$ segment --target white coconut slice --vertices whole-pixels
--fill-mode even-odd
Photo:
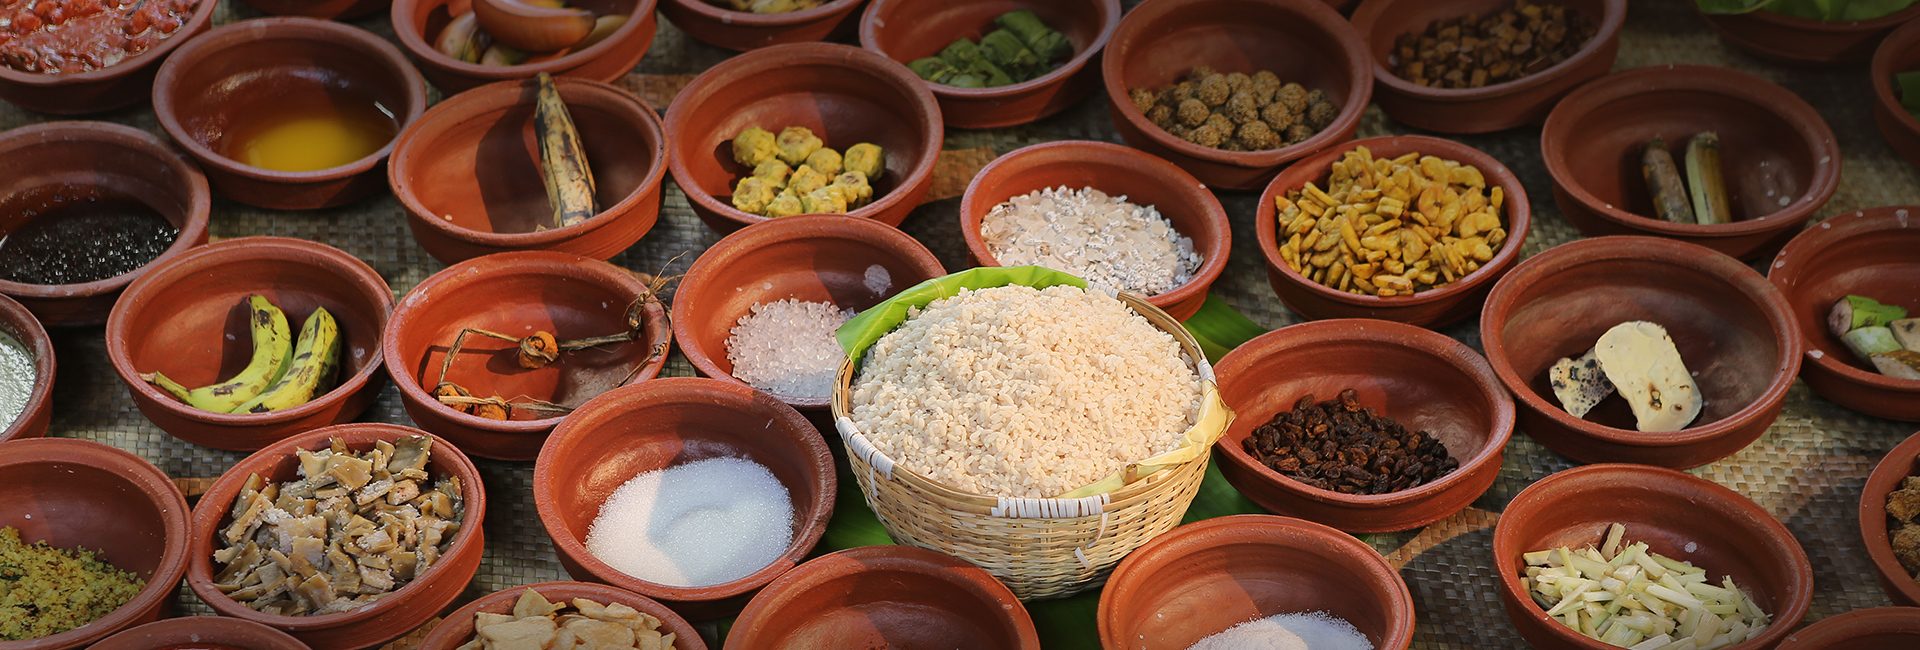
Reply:
[[[1645,321],[1630,321],[1615,326],[1600,337],[1593,351],[1608,379],[1627,401],[1636,417],[1638,431],[1667,432],[1682,430],[1697,417],[1704,402],[1673,341],[1661,325]]]
[[[1920,352],[1920,317],[1893,321],[1889,326],[1895,338],[1902,347],[1909,351]]]
[[[1582,417],[1603,400],[1614,392],[1614,388],[1600,368],[1595,352],[1591,350],[1579,358],[1562,358],[1549,369],[1550,384],[1563,409],[1575,417]]]

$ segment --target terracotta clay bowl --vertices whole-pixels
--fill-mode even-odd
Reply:
[[[677,95],[666,115],[670,172],[703,222],[722,235],[768,219],[733,208],[730,199],[735,183],[752,171],[733,160],[731,140],[742,130],[755,126],[777,133],[788,126],[808,127],[830,147],[840,152],[857,143],[870,142],[884,149],[887,170],[873,182],[873,202],[847,213],[896,226],[919,204],[932,184],[932,171],[944,138],[942,117],[927,85],[904,66],[878,54],[839,44],[799,43],[758,49],[729,59],[701,74]]]
[[[1900,155],[1911,163],[1920,165],[1920,121],[1908,112],[1902,104],[1900,94],[1893,84],[1894,74],[1920,68],[1920,25],[1920,21],[1911,21],[1895,30],[1882,41],[1872,57],[1869,76],[1874,88],[1875,100],[1873,108],[1875,122],[1884,138]],[[1920,10],[1920,4],[1908,10]]]
[[[250,650],[309,650],[308,646],[286,633],[252,621],[216,616],[191,616],[180,618],[166,619],[124,630],[93,646],[102,650],[166,650],[190,647],[222,646]]]
[[[1438,333],[1409,325],[1366,319],[1339,319],[1298,324],[1261,335],[1229,353],[1216,368],[1221,396],[1239,416],[1214,447],[1221,471],[1233,486],[1268,510],[1325,524],[1352,533],[1390,532],[1421,527],[1459,511],[1484,493],[1496,478],[1515,419],[1513,402],[1486,360],[1465,345]],[[1348,388],[1355,389],[1361,402],[1409,429],[1427,431],[1442,442],[1460,467],[1430,483],[1402,491],[1375,495],[1346,494],[1309,486],[1264,465],[1243,446],[1255,430],[1308,394],[1327,401]]]
[[[466,455],[447,440],[433,436],[427,471],[435,482],[450,476],[460,479],[464,510],[456,536],[437,562],[389,594],[355,611],[311,616],[288,616],[258,612],[224,595],[215,584],[216,568],[212,559],[215,538],[231,520],[231,509],[249,476],[256,474],[271,482],[285,482],[299,479],[297,451],[327,449],[332,438],[341,438],[354,453],[367,451],[379,440],[390,441],[413,435],[431,435],[417,429],[385,423],[349,423],[310,431],[277,442],[241,460],[216,480],[200,499],[192,514],[193,535],[186,580],[196,596],[220,615],[258,623],[287,632],[315,650],[357,650],[379,646],[408,633],[446,609],[459,596],[479,568],[484,544],[482,523],[486,512],[486,494],[480,473]]]
[[[1392,119],[1416,128],[1444,133],[1480,133],[1496,131],[1540,122],[1566,93],[1611,70],[1618,52],[1619,36],[1627,10],[1627,0],[1569,0],[1563,4],[1596,24],[1597,34],[1571,57],[1550,68],[1519,79],[1478,88],[1443,89],[1420,86],[1396,76],[1392,68],[1394,44],[1401,34],[1423,32],[1432,21],[1456,19],[1470,13],[1484,13],[1513,5],[1505,0],[1467,0],[1451,2],[1432,2],[1424,0],[1367,0],[1354,10],[1352,21],[1372,58],[1372,74],[1376,82],[1375,99]]]
[[[1908,607],[1881,607],[1847,612],[1827,618],[1801,629],[1788,636],[1776,647],[1782,650],[1846,650],[1864,648],[1885,649],[1914,647],[1920,644],[1920,608]]]
[[[1254,225],[1259,248],[1267,267],[1269,283],[1286,307],[1307,319],[1344,318],[1376,318],[1437,329],[1473,317],[1492,286],[1517,263],[1531,225],[1530,203],[1520,180],[1506,167],[1488,154],[1455,141],[1425,136],[1383,136],[1347,142],[1294,163],[1271,181],[1259,201]],[[1359,146],[1367,146],[1374,158],[1391,158],[1413,152],[1461,162],[1479,168],[1490,187],[1500,187],[1504,194],[1503,224],[1509,234],[1506,241],[1489,262],[1451,283],[1408,296],[1364,296],[1338,291],[1311,281],[1288,266],[1280,256],[1276,199],[1311,182],[1325,189],[1331,165]]]
[[[736,51],[746,51],[775,45],[830,40],[852,34],[860,15],[858,10],[866,0],[832,0],[812,9],[774,14],[759,14],[731,10],[705,0],[661,0],[660,13],[693,38],[708,44]]]
[[[22,411],[10,420],[0,421],[0,442],[21,438],[34,438],[44,435],[50,422],[51,408],[51,394],[56,372],[56,359],[51,339],[37,319],[21,304],[0,294],[0,333],[10,337],[32,357],[35,367],[31,388]]]
[[[1565,546],[1572,549],[1601,545],[1612,523],[1625,525],[1624,541],[1648,543],[1650,552],[1705,568],[1714,581],[1729,575],[1775,623],[1757,638],[1730,647],[1735,650],[1755,650],[1774,647],[1803,618],[1812,599],[1813,579],[1809,559],[1790,531],[1766,510],[1727,487],[1674,470],[1641,465],[1603,464],[1564,470],[1536,482],[1521,492],[1502,514],[1493,534],[1494,566],[1501,579],[1500,598],[1520,636],[1539,650],[1602,650],[1615,647],[1581,635],[1546,615],[1525,591],[1523,553]]]
[[[132,272],[94,282],[62,285],[43,285],[0,280],[0,292],[22,303],[46,326],[96,325],[104,322],[121,291],[141,274],[195,246],[206,244],[211,201],[207,180],[195,164],[153,135],[130,127],[102,122],[53,122],[15,128],[0,134],[0,196],[19,196],[32,189],[60,185],[93,186],[143,202],[180,230],[173,244],[157,258]],[[0,221],[0,231],[10,231],[22,225],[13,219]],[[1,211],[13,218],[20,213],[14,208]]]
[[[1877,465],[1862,488],[1858,518],[1861,536],[1874,565],[1880,585],[1894,604],[1909,607],[1920,607],[1920,584],[1898,561],[1892,549],[1886,504],[1888,495],[1899,488],[1901,482],[1908,476],[1920,475],[1920,434],[1915,434],[1893,448]]]
[[[73,630],[31,640],[0,642],[0,650],[73,650],[91,645],[123,629],[155,620],[170,610],[181,576],[187,565],[189,530],[187,502],[175,484],[154,465],[134,454],[98,443],[74,439],[38,438],[0,442],[0,525],[15,528],[24,542],[44,541],[61,550],[79,547],[96,552],[96,557],[147,582],[145,586],[128,602],[99,619]]]
[[[1066,3],[1031,0],[994,0],[986,2],[951,3],[944,0],[872,0],[860,22],[860,40],[863,47],[903,63],[935,55],[959,38],[977,39],[996,28],[994,17],[1018,9],[1029,9],[1075,44],[1075,53],[1048,73],[1024,82],[993,88],[962,88],[926,81],[938,102],[947,126],[979,129],[1004,127],[1027,123],[1059,113],[1088,95],[1101,85],[1098,69],[1088,65],[1105,45],[1120,23],[1121,8],[1119,0],[1076,0]]]
[[[455,441],[469,454],[501,460],[532,460],[562,415],[512,408],[509,420],[491,420],[446,406],[430,394],[441,378],[445,355],[465,327],[523,336],[546,330],[560,342],[627,332],[629,307],[639,302],[641,340],[568,352],[546,367],[531,371],[518,365],[515,342],[468,334],[454,363],[446,368],[444,379],[470,390],[476,397],[533,398],[577,408],[595,396],[625,384],[643,382],[659,374],[671,336],[664,307],[651,298],[647,286],[628,271],[589,257],[550,251],[523,251],[482,256],[450,266],[417,285],[395,309],[382,342],[382,357],[409,415],[420,427]]]
[[[897,229],[871,220],[841,215],[806,215],[775,219],[744,228],[722,239],[696,260],[675,291],[672,322],[675,338],[688,360],[705,376],[737,382],[726,345],[732,330],[754,305],[789,299],[811,302],[830,302],[840,308],[863,311],[909,287],[947,274],[938,259],[921,243]],[[822,412],[828,408],[829,397],[803,397],[774,394],[775,398],[805,412]],[[886,286],[876,291],[865,282],[868,271],[877,266],[886,273]]]
[[[1493,289],[1481,313],[1480,334],[1486,357],[1517,402],[1519,428],[1544,446],[1582,463],[1629,462],[1675,468],[1697,467],[1741,450],[1765,432],[1779,414],[1786,393],[1800,367],[1804,342],[1789,303],[1758,274],[1734,259],[1696,245],[1650,237],[1602,237],[1561,244],[1522,263]],[[1615,396],[1598,405],[1582,420],[1564,412],[1547,381],[1547,371],[1558,359],[1586,354],[1602,334],[1621,322],[1647,320],[1664,326],[1694,377],[1706,404],[1690,426],[1677,432],[1640,432],[1627,403]]]
[[[1285,613],[1323,612],[1351,623],[1378,650],[1405,650],[1412,641],[1415,614],[1410,592],[1399,574],[1378,552],[1357,539],[1332,528],[1304,520],[1267,515],[1235,515],[1183,525],[1136,550],[1117,567],[1101,592],[1097,620],[1102,647],[1112,650],[1183,650],[1204,638],[1244,622]]]
[[[1879,417],[1920,422],[1920,381],[1886,377],[1862,362],[1829,330],[1825,320],[1834,303],[1850,293],[1871,296],[1885,303],[1900,305],[1920,315],[1920,255],[1920,232],[1910,226],[1920,221],[1920,206],[1887,206],[1836,215],[1800,233],[1778,254],[1768,270],[1768,279],[1788,302],[1804,340],[1807,358],[1803,361],[1801,376],[1815,392],[1848,408]]]
[[[1797,17],[1770,11],[1760,10],[1742,14],[1701,14],[1708,24],[1740,49],[1759,58],[1788,63],[1813,64],[1839,64],[1868,60],[1877,46],[1893,31],[1920,16],[1920,6],[1911,6],[1879,18],[1853,21],[1824,21]]]
[[[148,100],[156,73],[164,59],[183,43],[193,39],[207,30],[218,2],[214,0],[201,0],[193,12],[172,35],[157,42],[147,50],[107,68],[82,73],[55,75],[24,72],[0,64],[0,99],[31,110],[64,115],[95,113],[124,107]]]
[[[196,444],[223,449],[255,450],[301,432],[354,420],[372,404],[384,385],[380,341],[393,305],[392,292],[378,273],[350,253],[306,240],[272,237],[247,237],[226,240],[191,251],[155,269],[130,286],[112,313],[106,333],[108,358],[143,415],[169,434]],[[325,307],[339,326],[343,345],[335,387],[301,406],[265,413],[220,413],[191,406],[139,377],[157,371],[189,388],[217,383],[240,373],[250,362],[253,352],[247,296],[263,295],[285,313],[293,336],[298,337],[307,318],[319,307]]]
[[[1644,67],[1604,77],[1573,92],[1553,110],[1542,129],[1541,152],[1553,182],[1555,204],[1587,236],[1626,234],[1659,236],[1699,244],[1741,259],[1758,259],[1779,250],[1834,193],[1840,177],[1840,151],[1837,140],[1817,111],[1788,89],[1747,74],[1719,67],[1677,65]],[[1655,218],[1640,163],[1644,143],[1659,135],[1672,146],[1683,175],[1686,140],[1705,130],[1720,134],[1728,196],[1736,220],[1726,224],[1674,223]]]
[[[774,650],[810,650],[815,648],[956,647],[978,650],[1040,650],[1040,640],[1026,608],[1004,584],[976,565],[941,552],[909,546],[883,545],[847,549],[810,560],[767,586],[737,618],[726,640],[728,647]]]
[[[488,66],[460,61],[439,52],[433,45],[453,18],[471,11],[472,0],[391,0],[390,20],[401,45],[433,86],[448,95],[495,82],[536,77],[539,72],[594,81],[611,82],[624,76],[642,59],[654,40],[657,29],[655,10],[657,0],[581,0],[567,5],[591,10],[600,15],[628,15],[627,22],[603,40],[588,47],[556,56],[540,56],[515,66]]]
[[[972,261],[984,266],[1000,266],[979,232],[985,217],[995,206],[1034,191],[1064,186],[1075,191],[1088,186],[1139,205],[1152,205],[1203,256],[1202,264],[1185,284],[1146,299],[1180,321],[1192,316],[1204,302],[1209,287],[1225,268],[1231,249],[1231,229],[1226,212],[1212,192],[1177,165],[1136,149],[1094,141],[1057,141],[1024,147],[992,161],[971,180],[960,206],[961,231]]]
[[[541,522],[553,541],[560,561],[574,579],[606,583],[656,599],[688,619],[701,620],[736,615],[761,588],[799,564],[818,541],[833,513],[837,482],[832,456],[820,432],[797,411],[769,395],[736,382],[702,378],[662,378],[640,386],[626,386],[599,396],[566,418],[542,447],[534,469],[533,494]],[[593,556],[584,542],[601,506],[615,489],[642,473],[716,457],[746,458],[769,469],[790,491],[795,519],[793,541],[781,558],[758,571],[734,581],[702,587],[677,587],[642,580],[624,573]]]
[[[419,645],[420,650],[453,650],[474,638],[474,618],[477,613],[511,614],[515,603],[525,590],[531,589],[551,602],[557,603],[582,598],[604,605],[615,603],[623,604],[661,620],[660,632],[676,634],[674,646],[677,650],[708,650],[698,632],[683,618],[658,602],[636,593],[601,584],[577,582],[544,582],[506,589],[489,594],[466,604],[445,617],[442,623],[436,626]]]
[[[496,83],[454,97],[435,106],[398,137],[388,172],[389,185],[407,212],[409,227],[422,247],[442,263],[453,263],[490,253],[518,250],[557,250],[603,259],[619,254],[641,238],[655,224],[662,201],[661,182],[665,174],[665,138],[658,116],[636,97],[612,85],[562,77],[555,83],[583,140],[601,212],[582,223],[555,229],[542,175],[533,119],[537,83],[529,79]]]
[[[242,0],[249,6],[264,13],[275,15],[311,17],[321,19],[351,20],[384,11],[390,6],[392,0]]]
[[[258,121],[262,115],[300,111],[316,104],[373,102],[393,120],[396,134],[426,109],[425,82],[397,48],[372,33],[338,22],[295,17],[247,20],[221,27],[183,47],[162,66],[154,85],[154,111],[170,137],[205,167],[215,190],[236,201],[270,209],[314,209],[348,204],[383,189],[384,168],[392,143],[352,163],[314,171],[280,171],[253,166],[232,158],[243,145],[234,134],[246,131],[248,120]]]
[[[1258,188],[1288,162],[1352,138],[1372,91],[1370,61],[1358,32],[1323,0],[1160,0],[1129,11],[1109,41],[1100,66],[1112,121],[1125,143],[1175,163],[1212,188],[1246,190]],[[1180,80],[1201,64],[1229,73],[1270,70],[1284,82],[1298,82],[1310,90],[1323,90],[1340,106],[1340,114],[1330,125],[1311,138],[1291,146],[1256,152],[1231,152],[1191,143],[1165,132],[1134,107],[1128,92],[1137,88],[1160,89]]]

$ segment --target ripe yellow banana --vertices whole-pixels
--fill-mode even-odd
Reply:
[[[222,382],[194,389],[188,389],[158,372],[142,374],[141,378],[169,393],[189,405],[208,411],[229,412],[259,395],[281,377],[290,367],[292,348],[292,336],[286,317],[282,311],[261,295],[251,295],[247,298],[250,328],[254,346],[253,354],[248,366],[232,378]]]
[[[233,413],[261,413],[289,409],[306,403],[322,393],[322,386],[332,378],[339,361],[341,343],[337,323],[328,311],[318,307],[304,324],[288,370],[282,378],[256,397],[234,409]]]

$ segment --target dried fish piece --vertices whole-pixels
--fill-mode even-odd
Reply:
[[[602,604],[591,600],[576,598],[570,602],[552,603],[533,589],[525,589],[515,602],[512,614],[476,613],[474,622],[475,638],[457,650],[673,650],[676,634],[660,632],[661,620],[621,603]]]

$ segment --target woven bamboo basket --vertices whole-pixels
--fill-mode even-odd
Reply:
[[[1116,564],[1132,551],[1179,525],[1202,481],[1210,456],[1210,444],[1194,458],[1139,477],[1132,466],[1123,474],[1125,485],[1108,493],[1082,498],[1058,499],[1003,498],[965,492],[931,480],[895,463],[860,435],[850,417],[851,385],[856,371],[851,359],[841,366],[830,404],[842,439],[847,443],[852,470],[867,502],[895,542],[937,550],[970,561],[1000,579],[1022,600],[1062,597],[1100,586]],[[1118,297],[1141,316],[1176,339],[1189,362],[1212,392],[1214,374],[1197,342],[1176,319],[1134,295],[1122,292]]]

